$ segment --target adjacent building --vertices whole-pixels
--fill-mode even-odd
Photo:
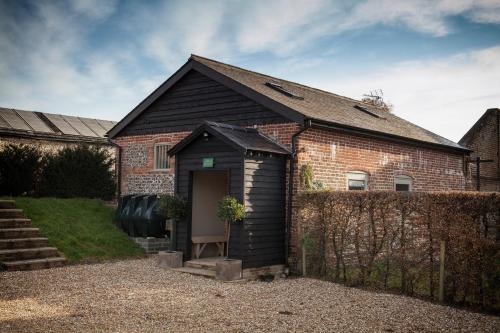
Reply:
[[[470,188],[483,191],[500,191],[500,109],[496,108],[489,108],[469,130],[458,143],[472,150],[470,161],[470,171],[472,180]],[[477,158],[480,158],[479,169],[479,176],[478,178]]]
[[[116,148],[112,144],[105,136],[106,132],[114,126],[116,122],[111,121],[48,113],[7,108],[0,107],[0,147],[9,144],[21,144],[34,145],[47,152],[52,152],[61,149],[66,146],[83,143],[107,147],[112,155],[114,156]]]

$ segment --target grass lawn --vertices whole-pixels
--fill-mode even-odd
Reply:
[[[87,199],[27,198],[23,196],[16,199],[16,205],[23,210],[25,215],[32,220],[32,224],[39,228],[44,237],[49,237],[49,243],[63,252],[70,263],[83,262],[95,262],[116,259],[144,256],[144,251],[113,224],[114,209],[97,200]]]

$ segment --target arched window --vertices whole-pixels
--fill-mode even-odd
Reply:
[[[412,190],[413,180],[410,176],[404,175],[399,175],[395,177],[394,182],[394,190],[397,191],[410,191]]]
[[[351,171],[347,173],[347,189],[350,190],[367,190],[368,188],[368,175],[366,172],[358,171]]]

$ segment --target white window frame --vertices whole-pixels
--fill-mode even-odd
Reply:
[[[368,173],[361,171],[348,171],[346,175],[346,189],[349,190],[349,181],[352,180],[363,180],[365,185],[363,190],[368,190],[368,182],[369,180]]]
[[[153,159],[154,166],[154,170],[157,171],[165,171],[170,169],[170,158],[167,153],[170,147],[170,145],[165,143],[158,143],[154,145],[154,161]],[[167,166],[166,168],[158,168],[158,155],[157,157],[159,147],[166,147],[166,148],[163,153],[165,154],[167,161],[166,160]]]
[[[410,176],[406,175],[402,174],[404,175],[398,175],[394,177],[394,189],[396,192],[396,185],[399,184],[404,185],[408,185],[408,191],[412,191],[413,189],[413,178]]]

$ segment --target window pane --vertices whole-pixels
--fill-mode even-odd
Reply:
[[[410,188],[409,184],[396,184],[396,191],[409,191],[410,189]]]
[[[155,169],[160,169],[158,170],[164,169],[168,169],[169,165],[168,164],[168,145],[159,145],[155,146]]]
[[[365,181],[363,180],[350,180],[352,179],[348,180],[348,189],[351,190],[364,190],[365,188]]]

